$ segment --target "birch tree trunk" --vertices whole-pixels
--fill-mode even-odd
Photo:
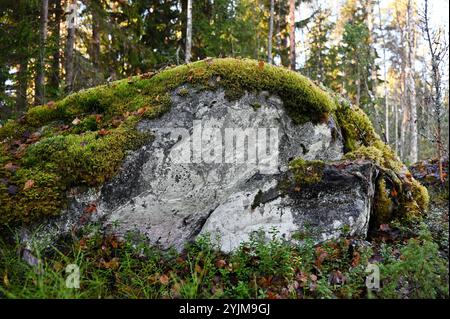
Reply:
[[[187,13],[186,42],[185,58],[185,62],[188,63],[191,61],[192,55],[191,51],[192,49],[192,0],[188,0],[187,3]]]
[[[409,124],[411,133],[409,159],[412,164],[418,161],[418,145],[417,122],[417,116],[416,93],[414,75],[415,49],[416,51],[415,38],[414,10],[412,1],[408,0],[407,7],[407,57],[406,80],[406,93],[408,97],[410,112]]]
[[[24,58],[20,60],[18,72],[17,79],[16,100],[15,109],[16,114],[21,114],[26,110],[27,104],[27,99],[28,77],[28,58]]]
[[[75,38],[76,24],[77,4],[76,0],[72,0],[70,4],[67,19],[67,37],[65,53],[65,72],[66,88],[67,92],[71,92],[73,88],[74,72],[74,60],[73,62],[74,54]]]
[[[51,65],[51,74],[49,82],[50,86],[55,90],[58,90],[60,82],[60,58],[61,60],[60,53],[60,24],[62,15],[61,0],[55,0],[54,15],[54,19],[52,31],[54,35],[54,39],[56,47],[53,53]]]
[[[268,63],[271,64],[273,63],[272,50],[273,29],[274,21],[274,0],[271,0],[270,3],[270,12],[269,25],[268,44]]]
[[[47,37],[48,11],[48,0],[42,0],[41,6],[40,21],[39,46],[39,57],[37,60],[36,68],[35,89],[35,99],[34,101],[35,105],[44,104],[45,102],[45,52]]]
[[[295,70],[296,66],[296,62],[295,41],[295,0],[290,0],[289,5],[289,37],[290,43],[289,47],[290,65],[290,69]]]
[[[382,19],[380,1],[378,0],[378,4],[379,26],[381,33],[382,43],[383,47],[382,51],[383,67],[383,75],[384,81],[383,86],[384,96],[385,118],[385,133],[386,143],[389,144],[390,140],[390,134],[389,111],[389,107],[388,84],[387,74],[386,53],[386,41],[385,37],[386,37],[385,31],[382,24]]]

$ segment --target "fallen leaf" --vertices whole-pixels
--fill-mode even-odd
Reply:
[[[81,123],[81,121],[78,117],[76,118],[72,121],[73,126],[74,125],[77,125]]]
[[[380,224],[379,229],[380,231],[387,232],[391,230],[390,226],[387,224]]]
[[[15,172],[18,168],[19,167],[18,165],[11,162],[8,163],[4,165],[4,169],[11,172]]]
[[[139,108],[136,113],[138,114],[136,115],[142,115],[146,112],[146,108],[144,107],[140,108]]]
[[[101,268],[108,269],[113,269],[113,270],[118,268],[119,266],[119,258],[115,257],[108,261],[110,262],[102,261],[100,263]]]
[[[90,204],[89,204],[87,208],[83,211],[86,213],[93,213],[97,211],[97,207],[96,203],[92,203]]]
[[[265,63],[263,60],[262,61],[261,59],[258,63],[258,66],[261,71],[264,67]]]
[[[391,192],[392,197],[397,197],[398,194],[395,188],[393,188]]]
[[[225,267],[226,265],[227,264],[225,260],[221,259],[219,260],[217,260],[215,264],[216,267],[220,269]]]
[[[202,268],[197,264],[195,266],[195,270],[197,273],[201,273],[202,272]]]
[[[169,282],[169,277],[166,275],[164,274],[159,277],[159,282],[164,285],[167,285]]]
[[[110,132],[107,130],[103,128],[102,129],[98,131],[98,135],[103,136],[105,136],[109,134]]]
[[[96,115],[95,117],[96,123],[100,123],[102,118],[102,116],[100,115]]]
[[[316,280],[317,282],[317,276],[313,274],[311,274],[310,277],[311,281],[315,282]]]
[[[358,252],[354,252],[352,261],[351,263],[352,267],[355,267],[359,265],[360,261],[360,254]]]
[[[34,180],[30,180],[32,179],[28,180],[25,182],[23,190],[27,190],[33,187],[34,185]]]

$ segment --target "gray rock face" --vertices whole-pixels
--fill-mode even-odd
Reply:
[[[252,231],[278,229],[280,235],[290,240],[295,233],[313,230],[318,241],[339,236],[345,224],[352,234],[366,234],[373,195],[373,181],[377,171],[370,163],[347,163],[341,168],[335,165],[326,165],[322,182],[310,186],[299,192],[292,190],[282,194],[277,186],[288,173],[287,168],[290,160],[299,157],[310,160],[339,161],[343,155],[343,142],[340,130],[331,117],[330,123],[295,125],[286,113],[280,99],[265,92],[245,95],[240,100],[231,102],[226,99],[223,91],[201,91],[183,86],[172,93],[173,108],[159,119],[141,121],[138,126],[139,130],[152,133],[154,138],[146,145],[128,155],[118,175],[100,189],[73,195],[70,207],[59,217],[40,226],[37,235],[44,243],[71,231],[87,220],[100,222],[106,230],[122,236],[129,232],[136,232],[146,237],[149,242],[164,249],[174,246],[179,249],[200,234],[210,233],[214,239],[218,236],[222,250],[229,251],[248,238]],[[87,217],[83,210],[91,203],[96,203],[97,212]],[[263,194],[264,201],[254,208],[255,195]],[[30,229],[25,229],[24,238],[29,238]]]

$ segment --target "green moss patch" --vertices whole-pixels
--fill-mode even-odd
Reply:
[[[322,179],[323,174],[323,170],[325,166],[325,163],[321,161],[306,161],[300,158],[298,158],[290,162],[289,167],[290,171],[293,173],[293,177],[294,181],[297,186],[301,186],[311,184],[315,184],[319,183]]]

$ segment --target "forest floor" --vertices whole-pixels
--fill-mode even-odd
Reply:
[[[449,298],[449,274],[448,269],[449,229],[448,188],[429,187],[431,198],[429,213],[425,219],[406,223],[394,222],[382,225],[370,232],[367,240],[349,237],[314,245],[310,238],[302,238],[298,244],[289,244],[273,238],[268,244],[256,235],[232,254],[224,254],[217,251],[209,239],[205,237],[188,246],[182,254],[175,251],[162,252],[144,244],[136,244],[133,238],[122,240],[110,236],[106,237],[94,228],[86,229],[46,251],[36,254],[24,249],[13,240],[0,239],[0,298],[276,298]],[[376,274],[378,270],[380,275],[379,289],[376,287]],[[366,285],[366,281],[375,285],[371,290]],[[76,282],[77,270],[79,269],[79,288]]]

